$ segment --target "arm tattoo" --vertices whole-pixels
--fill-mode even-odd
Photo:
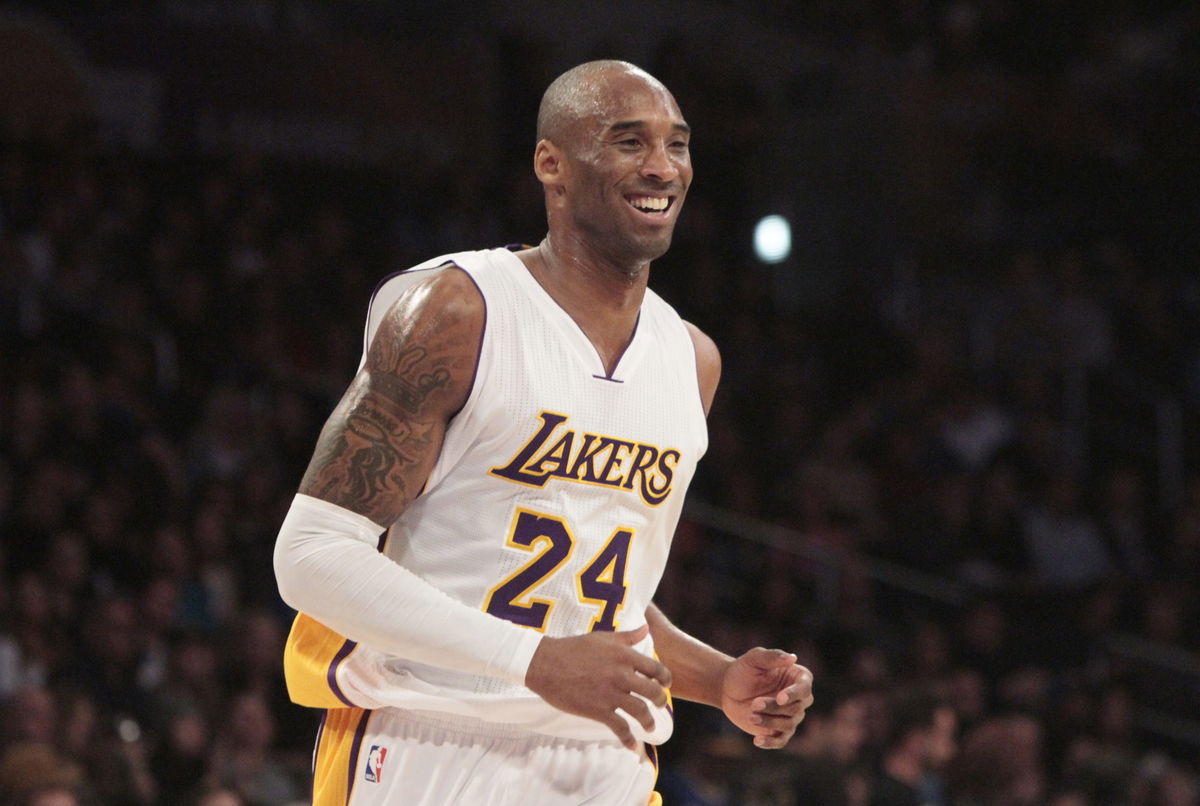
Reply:
[[[387,317],[369,352],[365,370],[358,375],[323,429],[314,454],[299,491],[326,500],[363,515],[384,526],[390,525],[419,493],[435,461],[444,431],[447,393],[453,391],[454,352],[440,351],[437,337],[429,348],[408,343],[398,318]]]
[[[427,371],[422,364],[427,358],[427,350],[419,345],[397,350],[396,345],[390,344],[382,347],[378,356],[373,356],[370,362],[374,369],[383,371],[376,379],[381,390],[394,404],[412,413],[420,411],[422,405],[432,392],[449,384],[450,372],[444,367],[436,367]]]

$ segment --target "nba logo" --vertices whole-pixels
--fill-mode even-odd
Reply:
[[[379,783],[382,779],[382,770],[387,752],[387,748],[376,745],[372,745],[370,749],[366,763],[365,774],[365,779],[369,782]]]

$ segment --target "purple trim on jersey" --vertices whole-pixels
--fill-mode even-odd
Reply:
[[[327,671],[327,683],[334,694],[346,705],[350,707],[359,707],[348,699],[342,691],[336,677],[336,672],[340,665],[356,647],[357,642],[347,639],[332,660]]]
[[[322,712],[316,735],[312,756],[311,770],[314,774],[316,770],[317,759],[321,741],[323,737],[325,726],[328,715],[327,709]],[[315,781],[312,783],[315,785]]]
[[[647,742],[644,746],[646,754],[656,771],[659,769],[659,761],[658,752],[656,746]]]
[[[362,718],[355,730],[348,766],[347,797],[346,802],[348,806],[354,788],[359,757],[362,744],[371,712],[364,711]]]
[[[388,281],[402,274],[417,271],[426,271],[451,267],[457,268],[467,275],[479,293],[484,306],[484,324],[480,334],[478,356],[482,355],[483,340],[487,325],[487,301],[482,291],[469,272],[452,260],[448,260],[438,265],[419,269],[413,268],[391,273],[378,282],[371,294],[367,314],[367,322],[370,322],[371,313],[377,294]],[[479,368],[479,362],[477,359],[470,387],[473,391]],[[514,251],[518,251],[527,247],[517,244],[504,247]],[[368,334],[364,332],[364,355],[369,349]],[[450,421],[461,412],[461,408],[450,416]],[[382,536],[378,547],[382,551],[383,541]]]
[[[451,265],[452,261],[446,261],[445,263],[430,267],[420,268],[408,268],[403,270],[392,272],[385,276],[377,282],[369,297],[367,316],[367,321],[369,324],[371,313],[376,297],[385,284],[399,275],[417,271],[426,271],[434,269],[442,268],[447,265]],[[365,355],[369,348],[368,335],[364,331],[364,339],[363,350]]]
[[[641,312],[639,311],[635,324],[634,330],[629,342],[619,358],[616,367],[614,367],[614,371],[621,366],[621,362],[624,358],[629,348],[637,337],[641,321]],[[616,383],[624,383],[624,381],[617,378],[611,374],[605,375],[595,375],[591,376],[596,379],[608,381]]]
[[[463,409],[470,398],[475,386],[478,376],[479,366],[482,360],[484,340],[487,328],[488,316],[487,299],[470,272],[450,260],[446,265],[453,266],[461,271],[469,278],[479,294],[483,305],[484,313],[484,319],[480,334],[476,360],[468,393],[463,405],[451,415],[447,422],[452,421]]]

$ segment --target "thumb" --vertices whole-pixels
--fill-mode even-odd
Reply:
[[[616,635],[622,642],[630,646],[633,646],[645,639],[649,633],[649,628],[648,624],[643,624],[642,626],[631,630],[617,632]]]
[[[769,649],[757,648],[748,653],[747,660],[754,665],[767,668],[773,668],[792,665],[799,659],[795,654],[776,649]]]

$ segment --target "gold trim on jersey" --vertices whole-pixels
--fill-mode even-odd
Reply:
[[[339,708],[328,711],[322,724],[314,760],[313,795],[312,806],[348,806],[361,764],[361,746],[371,712],[360,708]]]
[[[284,669],[288,693],[293,702],[306,707],[337,709],[355,707],[353,703],[342,693],[337,680],[337,669],[356,648],[357,644],[304,613],[298,613],[293,622],[284,650]]]

